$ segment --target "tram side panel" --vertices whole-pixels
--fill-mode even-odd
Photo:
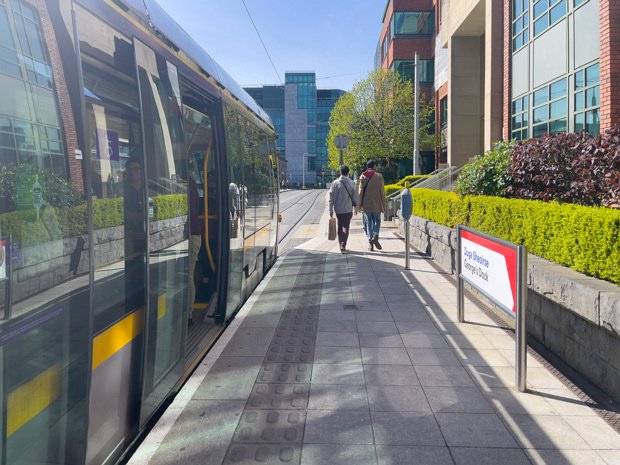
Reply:
[[[86,202],[87,184],[82,148],[80,109],[81,87],[74,84],[78,81],[77,60],[74,52],[70,5],[66,2],[44,1],[28,2],[18,0],[0,2],[0,21],[2,32],[3,65],[0,69],[0,173],[3,187],[0,197],[0,389],[2,408],[0,456],[1,463],[82,463],[86,441],[87,396],[89,361],[89,317],[88,272],[91,266]]]

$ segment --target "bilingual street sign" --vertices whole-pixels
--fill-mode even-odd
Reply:
[[[524,393],[526,386],[526,356],[527,352],[525,316],[527,296],[527,251],[526,247],[514,244],[458,224],[457,231],[457,277],[458,281],[457,292],[458,322],[464,322],[464,282],[466,282],[490,300],[516,320],[516,383],[519,390]]]

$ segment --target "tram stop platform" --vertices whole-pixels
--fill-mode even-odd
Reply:
[[[455,280],[439,270],[424,256],[413,253],[410,270],[404,270],[404,244],[387,222],[382,226],[382,251],[368,252],[359,214],[353,218],[348,254],[341,254],[336,241],[327,241],[327,211],[306,243],[281,257],[128,462],[132,465],[204,464],[403,465],[620,465],[620,435],[575,392],[561,382],[541,359],[528,354],[527,393],[520,393],[515,387],[515,345],[513,333],[501,328],[474,298],[466,298],[466,323],[457,323]]]

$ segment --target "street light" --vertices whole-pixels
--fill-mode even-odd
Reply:
[[[305,172],[306,158],[308,155],[308,153],[303,153],[302,156],[302,189],[305,189]]]
[[[415,54],[414,69],[415,73],[414,82],[414,141],[413,166],[413,175],[417,175],[421,174],[419,156],[419,82],[419,54],[416,50]]]

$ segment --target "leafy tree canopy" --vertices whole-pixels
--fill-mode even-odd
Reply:
[[[335,105],[330,116],[330,131],[327,139],[329,167],[338,170],[340,150],[334,144],[334,137],[341,134],[349,136],[349,145],[343,152],[344,163],[355,169],[362,168],[368,159],[383,160],[412,158],[414,141],[414,97],[413,84],[391,70],[381,69],[370,72],[367,78],[355,84],[352,91],[342,96]],[[424,98],[420,98],[420,144],[421,150],[435,145],[434,136],[429,133],[433,125],[434,109],[431,105],[423,104]]]

